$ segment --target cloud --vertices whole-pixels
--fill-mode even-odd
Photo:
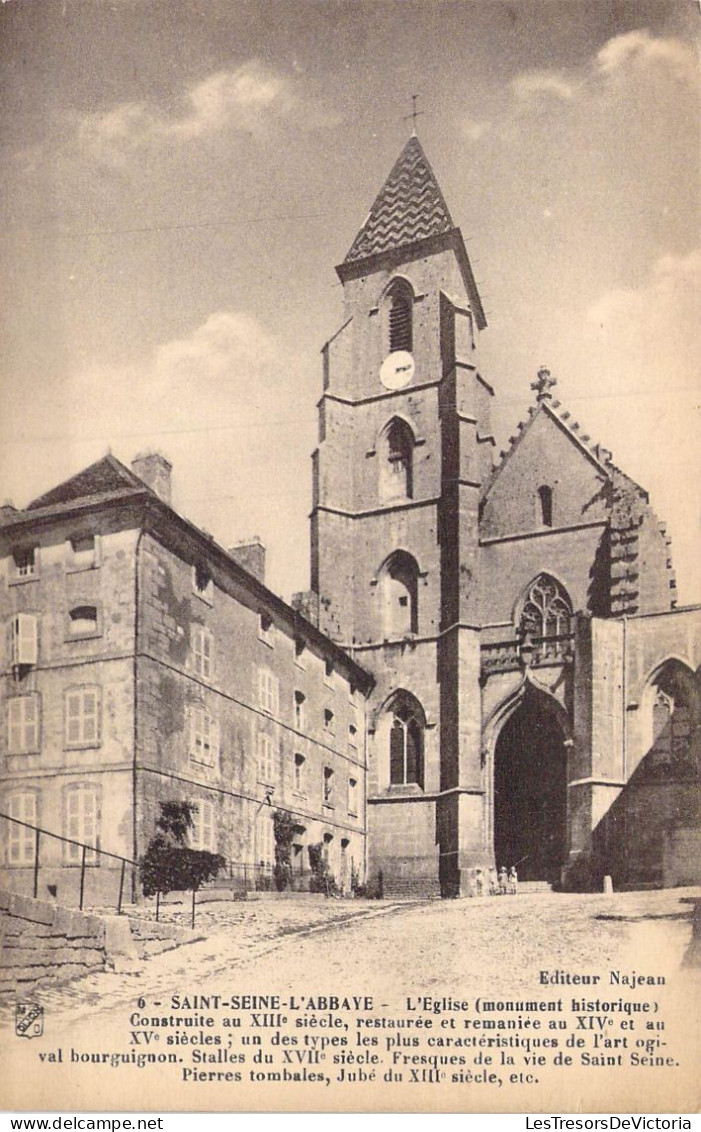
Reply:
[[[462,135],[471,141],[476,142],[487,133],[491,130],[491,123],[487,121],[478,121],[468,116],[462,119],[461,128]]]
[[[524,105],[546,96],[565,102],[570,102],[603,78],[611,80],[617,76],[628,76],[634,73],[649,77],[659,74],[669,75],[677,81],[696,86],[698,79],[697,59],[694,51],[689,45],[674,37],[654,37],[648,29],[638,29],[611,38],[583,68],[568,70],[533,70],[520,73],[511,81],[511,89],[516,100]]]
[[[684,387],[693,389],[698,358],[701,354],[701,248],[682,256],[663,255],[655,264],[648,279],[640,288],[618,288],[604,294],[587,310],[586,319],[591,330],[590,343],[601,350],[609,366],[614,362],[619,381],[636,388]]]
[[[601,48],[596,57],[596,66],[601,74],[610,75],[625,67],[647,68],[651,66],[663,68],[677,80],[695,85],[698,78],[697,61],[693,48],[676,38],[654,38],[648,29],[638,29],[611,39]]]
[[[574,80],[568,78],[561,72],[542,70],[536,70],[521,73],[513,79],[511,84],[515,97],[520,101],[525,101],[540,95],[547,95],[564,100],[569,100],[573,97],[578,85]]]
[[[160,143],[206,139],[227,130],[234,130],[261,135],[276,122],[292,120],[299,129],[316,129],[337,124],[341,117],[297,91],[295,81],[275,72],[257,59],[251,59],[233,71],[216,72],[190,87],[185,93],[183,114],[169,116],[143,102],[124,103],[108,111],[83,115],[78,122],[78,140],[99,160],[116,165],[123,164],[128,156],[140,148]]]
[[[289,365],[276,340],[252,315],[243,311],[217,311],[187,334],[159,345],[149,354],[128,366],[92,366],[77,376],[72,383],[70,402],[84,431],[95,436],[105,437],[149,434],[158,435],[225,425],[244,427],[249,411],[264,406],[274,416],[279,393],[276,377],[284,363]]]

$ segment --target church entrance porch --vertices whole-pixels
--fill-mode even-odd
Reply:
[[[530,691],[519,707],[504,724],[497,739],[494,760],[494,847],[496,868],[516,866],[520,879],[559,884],[567,849],[567,755],[562,728],[546,697]]]

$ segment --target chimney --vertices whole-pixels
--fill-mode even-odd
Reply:
[[[171,505],[171,479],[172,465],[165,457],[158,453],[144,453],[134,458],[131,465],[132,472],[136,475],[166,504]]]
[[[259,536],[255,536],[242,541],[229,549],[228,553],[237,563],[261,582],[265,584],[265,561],[266,553],[265,548]]]

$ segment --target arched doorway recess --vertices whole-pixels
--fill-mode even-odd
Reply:
[[[494,847],[497,868],[516,866],[521,879],[559,883],[567,851],[567,745],[557,705],[545,694],[529,687],[519,705],[503,725],[496,742],[494,760]]]

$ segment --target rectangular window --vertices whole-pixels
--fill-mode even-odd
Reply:
[[[305,785],[305,757],[300,753],[296,753],[294,757],[294,790],[299,793],[303,793]]]
[[[38,548],[34,547],[17,548],[13,553],[14,567],[14,580],[21,580],[31,578],[37,576],[38,572]]]
[[[279,685],[277,680],[269,669],[261,667],[258,671],[258,682],[259,704],[262,709],[272,714],[277,715],[279,706]]]
[[[295,652],[295,662],[300,669],[306,669],[305,652],[306,646],[304,641],[302,638],[296,637],[294,642]]]
[[[208,605],[213,605],[213,580],[206,567],[202,565],[198,564],[193,566],[192,571],[192,584],[193,592]]]
[[[358,812],[358,788],[357,780],[353,778],[349,778],[348,789],[348,811],[350,815],[357,816]]]
[[[273,738],[265,732],[259,731],[257,737],[257,752],[258,780],[263,783],[267,784],[271,784],[275,782],[274,765],[274,745]]]
[[[269,615],[261,613],[259,617],[259,626],[258,633],[259,639],[270,647],[274,647],[274,626],[272,618]]]
[[[38,693],[9,698],[7,702],[7,718],[8,754],[37,753],[40,749],[40,703]]]
[[[70,864],[80,864],[82,859],[82,845],[89,845],[92,851],[86,853],[86,863],[93,865],[98,863],[98,854],[93,850],[99,848],[99,820],[97,792],[91,785],[70,787],[66,790],[64,798],[64,822],[65,836],[71,839],[71,843],[64,843],[64,861]]]
[[[353,723],[349,723],[349,746],[357,749],[357,726]]]
[[[333,787],[334,773],[332,769],[328,767],[324,767],[323,774],[323,795],[322,795],[324,804],[331,806],[333,803]]]
[[[100,745],[100,689],[94,686],[70,689],[65,693],[65,746],[70,748],[94,747]]]
[[[37,665],[38,655],[38,618],[33,614],[19,613],[9,620],[7,630],[7,645],[8,663],[12,668]]]
[[[211,767],[215,765],[219,755],[219,730],[217,721],[212,718],[202,706],[193,706],[190,710],[190,743],[189,754],[192,761]]]
[[[6,822],[6,861],[8,865],[20,866],[33,864],[35,859],[36,835],[35,830],[24,825],[19,825],[14,822]],[[7,815],[31,826],[37,826],[37,794],[33,791],[15,793],[6,798]]]
[[[335,675],[333,661],[327,658],[324,662],[324,684],[329,688],[335,689]]]
[[[295,690],[294,697],[294,719],[295,729],[302,732],[306,726],[306,696],[299,690]]]
[[[70,609],[68,617],[68,638],[77,639],[98,636],[101,632],[99,611],[97,606],[91,605],[81,605]]]
[[[98,564],[98,541],[96,536],[90,535],[71,538],[69,542],[69,570],[90,569]]]
[[[271,867],[275,861],[275,847],[273,817],[272,811],[266,807],[261,810],[257,817],[255,833],[256,835],[255,864]]]
[[[324,709],[324,730],[332,734],[335,732],[335,720],[333,711],[329,709]]]
[[[202,625],[194,624],[191,629],[191,657],[192,667],[195,673],[205,679],[210,679],[212,675],[213,638],[211,632]]]
[[[192,849],[216,852],[215,816],[213,802],[209,800],[202,800],[197,803],[197,810],[192,814],[194,826],[190,833],[190,845]]]

